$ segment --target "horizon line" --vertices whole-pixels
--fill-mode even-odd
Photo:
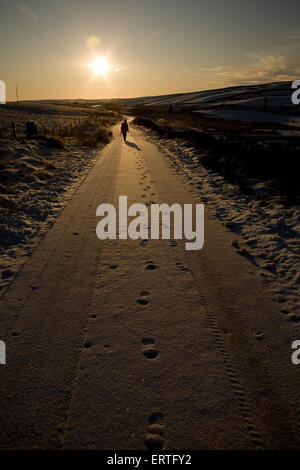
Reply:
[[[240,88],[260,86],[266,85],[279,84],[283,84],[292,83],[294,80],[284,80],[286,81],[263,82],[254,84],[234,85],[224,87],[207,89],[185,92],[179,92],[162,94],[148,95],[144,95],[133,97],[122,97],[118,98],[114,97],[108,98],[56,98],[49,98],[31,99],[19,100],[19,103],[32,102],[51,101],[55,102],[60,101],[111,101],[128,100],[132,100],[146,98],[152,98],[164,96],[172,96],[193,94],[198,93],[202,93],[208,91],[226,90],[227,89]],[[14,100],[7,100],[6,103],[18,103],[18,101]]]

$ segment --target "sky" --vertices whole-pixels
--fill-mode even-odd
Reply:
[[[66,0],[0,0],[0,80],[6,81],[7,101],[15,100],[15,87],[18,86],[20,99],[92,99],[145,96],[196,91],[238,85],[300,79],[300,8],[295,0],[276,1],[263,0],[176,0]]]

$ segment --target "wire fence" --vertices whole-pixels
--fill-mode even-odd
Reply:
[[[91,123],[99,125],[105,125],[103,117],[95,115],[82,115],[71,119],[59,117],[58,119],[53,119],[53,118],[45,120],[37,119],[36,121],[32,120],[21,120],[23,121],[8,120],[4,123],[0,124],[0,138],[8,138],[15,139],[27,137],[31,137],[34,135],[41,135],[49,137],[64,137],[71,136],[74,129],[84,123]],[[29,123],[36,125],[36,133],[29,133],[27,125]]]

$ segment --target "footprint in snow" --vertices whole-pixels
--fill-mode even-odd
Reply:
[[[148,360],[152,360],[157,358],[159,354],[159,350],[155,347],[155,342],[153,338],[149,337],[145,337],[141,341],[144,347],[142,349],[143,354],[146,359]]]
[[[150,270],[155,270],[159,268],[158,265],[157,265],[152,261],[148,261],[145,263],[146,265],[145,269]]]
[[[164,436],[165,426],[165,422],[163,414],[158,411],[151,414],[148,419],[148,423],[147,434],[145,440],[145,445],[147,449],[154,451],[163,449],[165,442]]]

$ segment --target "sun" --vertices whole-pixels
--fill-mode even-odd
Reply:
[[[93,70],[95,75],[100,75],[98,74],[104,75],[107,73],[110,67],[109,63],[107,62],[106,58],[96,56],[94,61],[92,65]]]

